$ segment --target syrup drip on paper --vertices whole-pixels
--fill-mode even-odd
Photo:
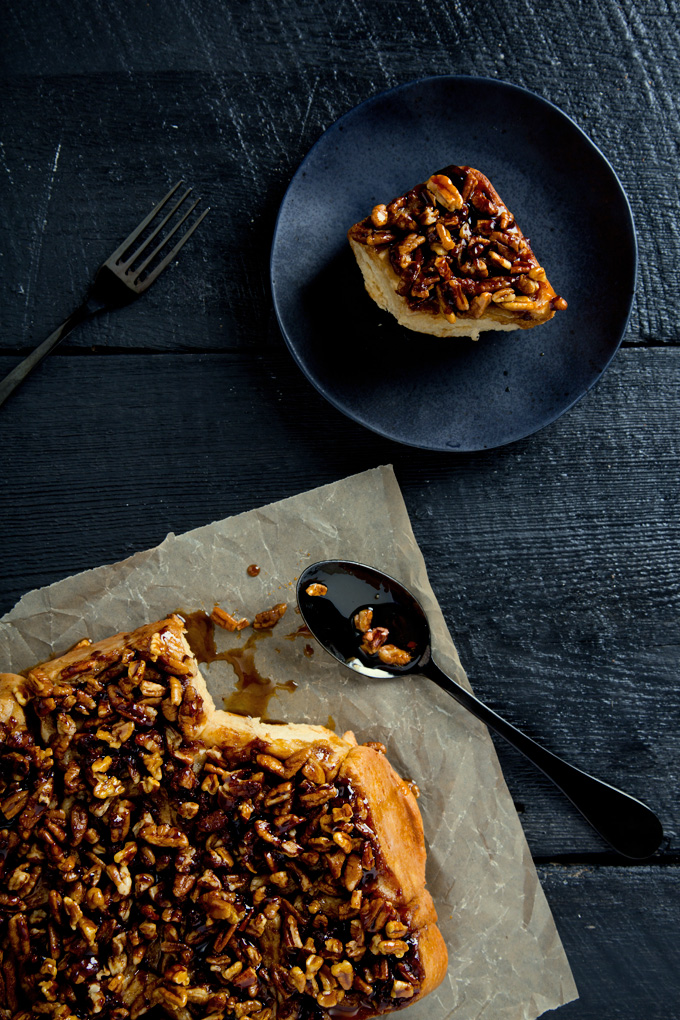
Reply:
[[[226,661],[231,665],[236,675],[236,690],[224,698],[224,709],[235,714],[266,718],[270,699],[281,690],[292,693],[298,686],[293,679],[280,683],[275,683],[270,679],[261,675],[255,664],[254,649],[257,642],[271,637],[271,631],[254,631],[242,646],[218,652],[215,641],[215,625],[205,611],[187,612],[176,610],[185,622],[188,642],[198,662],[208,664],[217,661]]]

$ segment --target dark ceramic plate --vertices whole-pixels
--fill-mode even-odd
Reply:
[[[576,124],[552,104],[522,88],[496,80],[449,76],[425,79],[398,87],[360,104],[333,124],[312,148],[287,189],[278,217],[271,256],[271,278],[274,304],[283,335],[298,365],[321,394],[344,414],[381,435],[411,446],[444,451],[475,451],[497,447],[529,435],[558,418],[593,386],[614,356],[626,328],[633,299],[636,267],[636,235],[628,200],[610,164]],[[534,330],[482,334],[480,341],[435,338],[405,329],[371,302],[346,239],[346,231],[378,202],[390,201],[440,168],[452,163],[473,166],[488,176],[526,234],[556,291],[568,300],[568,309]]]

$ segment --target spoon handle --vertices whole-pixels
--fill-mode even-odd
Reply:
[[[662,825],[651,809],[635,798],[569,764],[539,744],[499,715],[448,676],[430,659],[420,671],[438,685],[475,716],[498,733],[531,761],[560,788],[587,820],[618,853],[633,859],[643,859],[652,855],[658,848],[663,836]]]

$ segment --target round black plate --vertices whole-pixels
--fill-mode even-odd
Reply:
[[[626,195],[607,160],[575,123],[555,106],[527,90],[497,80],[448,76],[424,79],[395,88],[355,107],[326,131],[301,164],[284,197],[276,224],[271,259],[271,277],[274,305],[285,340],[302,371],[326,399],[346,415],[383,436],[411,446],[443,451],[476,451],[500,446],[529,435],[557,418],[585,394],[606,369],[626,330],[634,292],[637,255],[634,225]],[[487,175],[527,235],[555,290],[567,299],[569,308],[534,330],[482,334],[480,341],[435,338],[405,329],[369,299],[345,236],[350,225],[367,215],[377,202],[389,202],[445,165],[471,165]]]

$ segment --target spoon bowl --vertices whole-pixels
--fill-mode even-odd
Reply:
[[[344,665],[371,679],[403,677],[416,673],[428,677],[480,720],[492,728],[529,759],[562,790],[586,819],[617,852],[632,859],[646,859],[657,850],[663,837],[662,825],[651,809],[635,798],[569,764],[542,746],[490,708],[441,670],[432,657],[430,627],[424,610],[413,594],[397,580],[379,570],[358,562],[343,560],[327,560],[309,565],[297,582],[297,601],[303,620],[321,646]],[[367,608],[371,610],[370,619],[358,615]],[[381,628],[388,633],[373,635]]]
[[[415,597],[395,579],[368,566],[350,561],[335,560],[316,563],[307,568],[298,580],[297,591],[298,605],[306,625],[322,646],[344,665],[370,676],[380,675],[394,677],[420,672],[430,656],[430,627],[424,611]],[[363,609],[372,610],[372,626],[386,628],[389,632],[389,642],[408,651],[411,660],[403,665],[385,663],[361,650],[361,635],[354,623],[355,616]],[[307,590],[312,584],[322,585],[328,590],[324,596],[309,594]]]

